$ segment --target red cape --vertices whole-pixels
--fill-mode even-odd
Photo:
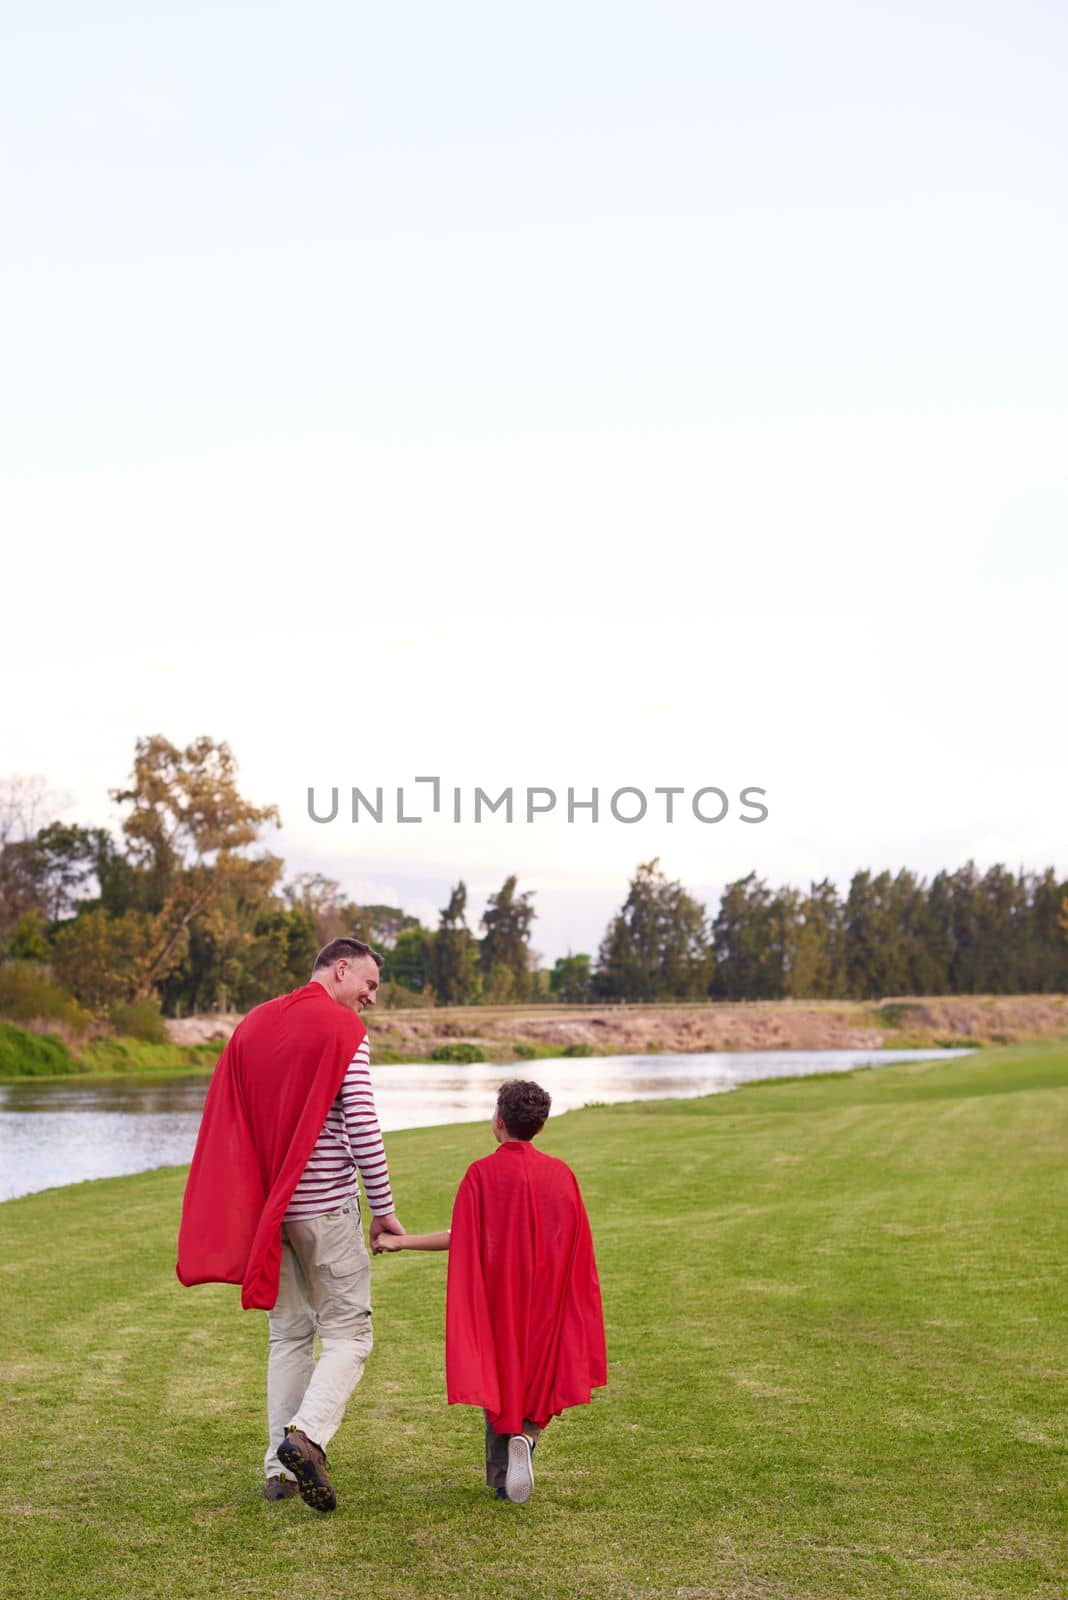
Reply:
[[[227,1282],[242,1284],[242,1306],[271,1310],[278,1296],[282,1219],[350,1062],[367,1032],[357,1014],[336,1002],[319,983],[314,982],[253,1009],[238,1025],[215,1069],[208,1092],[184,1198],[178,1245],[177,1275],[182,1283]]]
[[[450,1241],[446,1317],[446,1363],[448,1402],[484,1406],[497,1433],[519,1433],[526,1418],[540,1426],[567,1407],[590,1402],[591,1390],[607,1382],[606,1352],[601,1298],[588,1218],[574,1174],[566,1164],[535,1149],[530,1142],[509,1141],[468,1169],[455,1200]]]

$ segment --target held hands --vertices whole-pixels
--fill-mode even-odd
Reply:
[[[447,1251],[450,1246],[450,1230],[446,1229],[437,1233],[412,1235],[402,1232],[401,1234],[381,1232],[374,1246],[374,1253],[394,1253],[401,1250],[408,1251]]]
[[[395,1214],[391,1214],[373,1217],[370,1230],[370,1241],[372,1253],[377,1254],[400,1248],[398,1243],[388,1244],[383,1242],[392,1239],[398,1239],[404,1236],[406,1231]]]

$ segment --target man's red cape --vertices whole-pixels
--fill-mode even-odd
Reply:
[[[272,1309],[278,1294],[283,1216],[342,1082],[347,1067],[367,1032],[356,1013],[337,1003],[318,982],[314,982],[253,1009],[239,1024],[216,1066],[208,1092],[184,1198],[178,1245],[177,1275],[185,1286],[206,1282],[241,1283],[244,1308]]]
[[[446,1366],[448,1402],[484,1406],[496,1433],[519,1433],[526,1419],[542,1426],[567,1407],[590,1402],[591,1390],[608,1382],[601,1297],[588,1218],[574,1174],[564,1162],[540,1152],[529,1142],[509,1141],[468,1168],[455,1200],[450,1240],[446,1316]]]

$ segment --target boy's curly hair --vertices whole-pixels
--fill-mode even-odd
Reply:
[[[539,1132],[548,1117],[551,1105],[551,1098],[548,1092],[538,1084],[530,1081],[510,1080],[502,1085],[498,1094],[497,1111],[511,1138],[530,1141]]]

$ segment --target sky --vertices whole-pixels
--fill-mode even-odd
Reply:
[[[0,773],[42,774],[67,819],[115,825],[108,791],[124,780],[139,735],[227,740],[251,799],[279,804],[287,871],[323,871],[357,899],[397,903],[431,922],[461,876],[475,914],[508,872],[536,894],[535,945],[546,959],[595,947],[637,864],[652,858],[713,906],[725,882],[752,870],[776,884],[904,865],[926,874],[967,861],[1067,871],[1065,755],[1067,106],[1065,12],[1049,4],[725,4],[457,6],[43,4],[0,21],[2,574]],[[416,825],[347,819],[351,786],[420,804],[416,775],[441,777],[445,809]],[[451,794],[553,787],[554,814],[452,822]],[[650,798],[643,822],[616,823],[607,801],[625,785]],[[728,794],[725,819],[703,824],[686,808],[703,786]],[[601,795],[601,816],[566,821],[566,789]],[[306,798],[337,786],[339,819],[313,823]],[[747,825],[736,797],[748,786],[765,790],[766,821]],[[654,789],[686,791],[670,825]]]

